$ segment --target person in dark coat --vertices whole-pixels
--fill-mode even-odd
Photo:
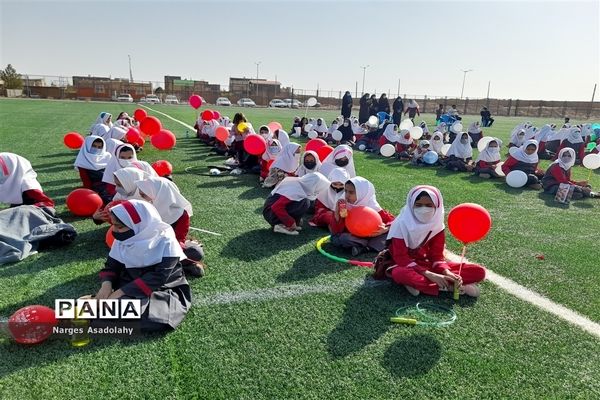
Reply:
[[[359,117],[358,117],[360,125],[361,124],[367,122],[370,115],[369,112],[369,95],[370,94],[366,93],[361,97],[360,102]]]
[[[379,111],[378,106],[378,101],[375,94],[372,94],[369,100],[369,113],[370,117],[372,115],[376,116],[378,111]]]
[[[352,97],[349,91],[346,91],[346,92],[342,99],[341,115],[345,118],[349,118],[350,117],[353,103]]]
[[[389,114],[390,112],[390,106],[389,101],[386,94],[384,92],[380,97],[378,103],[378,112],[385,112]]]
[[[402,114],[404,110],[403,100],[399,95],[394,101],[392,107],[393,114],[392,115],[393,123],[397,125],[400,125]]]

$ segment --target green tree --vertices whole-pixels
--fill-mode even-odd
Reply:
[[[7,65],[6,69],[0,71],[0,79],[4,81],[5,89],[22,89],[23,83],[20,75],[19,75],[11,64]]]

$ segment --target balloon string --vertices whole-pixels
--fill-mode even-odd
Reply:
[[[462,254],[461,253],[461,258],[458,275],[460,276],[461,275],[462,267],[463,267],[466,250],[466,245],[463,245]]]
[[[587,181],[588,181],[588,184],[591,178],[592,173],[592,169],[589,170]]]

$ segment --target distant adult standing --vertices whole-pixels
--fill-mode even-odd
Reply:
[[[494,121],[488,108],[484,106],[481,110],[480,112],[481,118],[481,125],[484,127],[491,127]]]
[[[404,112],[404,106],[402,98],[399,95],[394,101],[392,107],[393,114],[392,115],[393,123],[397,125],[399,125],[401,121],[403,110]]]
[[[342,99],[341,115],[345,118],[349,118],[350,117],[353,103],[352,97],[349,91],[346,91]]]
[[[359,119],[359,123],[361,124],[367,122],[370,115],[369,112],[369,95],[370,94],[366,93],[360,98]]]
[[[436,124],[439,124],[441,121],[441,117],[444,112],[443,108],[443,104],[439,104],[438,110],[437,108],[436,111]]]
[[[388,114],[390,114],[390,106],[389,101],[386,94],[384,92],[380,97],[378,103],[378,112],[384,112]]]
[[[375,94],[372,94],[369,100],[369,115],[372,116],[372,115],[376,116],[379,110],[378,109],[378,101]]]
[[[405,112],[404,113],[405,116],[408,113],[410,119],[413,120],[416,115],[420,116],[420,112],[418,103],[413,99],[410,99]]]

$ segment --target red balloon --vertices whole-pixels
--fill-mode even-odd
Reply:
[[[170,150],[175,146],[176,142],[176,138],[174,134],[170,131],[166,130],[161,130],[158,134],[151,137],[151,144],[155,147],[160,150]]]
[[[105,236],[105,242],[108,247],[111,248],[115,240],[112,230],[112,224],[108,229]]]
[[[133,144],[140,146],[140,147],[144,145],[145,141],[143,136],[142,135],[137,129],[138,128],[130,127],[126,134],[126,138],[128,143]]]
[[[134,112],[134,118],[139,122],[140,122],[146,118],[148,116],[146,111],[143,109],[136,109]]]
[[[252,155],[259,155],[263,154],[266,150],[267,146],[266,141],[263,137],[257,134],[249,134],[244,141],[243,145],[246,152]]]
[[[477,204],[471,203],[463,203],[453,208],[448,215],[448,227],[453,236],[464,244],[475,242],[480,240],[486,236],[490,230],[492,222],[489,212],[483,207]]]
[[[172,164],[169,161],[165,160],[161,160],[154,162],[152,165],[153,168],[160,177],[163,177],[172,174],[173,168]]]
[[[327,143],[322,139],[312,139],[307,142],[306,147],[306,151],[316,151],[320,148],[324,146],[327,146]]]
[[[381,216],[374,209],[364,206],[349,208],[345,224],[349,231],[354,235],[360,237],[367,237],[378,231],[383,222]]]
[[[209,110],[206,110],[202,112],[201,116],[204,121],[210,121],[214,119],[214,115],[213,111]]]
[[[71,213],[77,216],[89,217],[93,215],[96,211],[102,207],[103,203],[101,197],[95,192],[89,189],[80,188],[73,191],[66,197],[66,204]]]
[[[328,145],[320,147],[317,151],[316,149],[316,151],[320,161],[323,162],[328,155],[334,151],[334,148]]]
[[[222,142],[224,142],[229,136],[230,132],[223,126],[218,126],[215,131],[215,135],[216,139]]]
[[[202,104],[202,100],[200,96],[196,95],[192,95],[189,99],[189,104],[195,109],[196,109],[200,108]]]
[[[73,149],[80,149],[84,142],[84,139],[79,133],[75,132],[70,132],[66,134],[65,135],[63,139],[64,143],[68,148]]]
[[[155,134],[159,133],[162,128],[162,124],[158,118],[153,116],[150,116],[141,121],[140,126],[140,130],[144,133],[151,136]]]
[[[278,122],[273,121],[266,125],[270,128],[271,132],[274,132],[279,129],[282,129],[282,125]]]
[[[16,311],[9,319],[8,326],[11,333],[16,342],[20,344],[39,344],[48,338],[53,333],[53,328],[57,323],[54,310],[48,307],[40,305],[30,305],[22,308]]]
[[[213,111],[213,119],[218,120],[221,116],[221,115],[218,111],[214,111],[213,109],[212,113]]]

